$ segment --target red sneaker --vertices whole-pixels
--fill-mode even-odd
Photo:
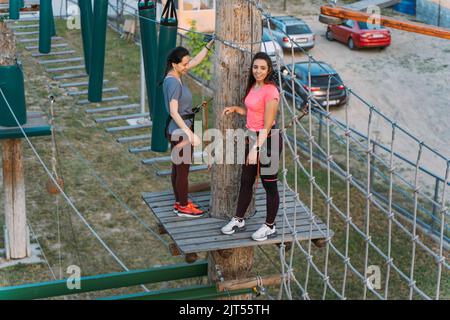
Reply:
[[[181,217],[189,217],[196,218],[201,217],[204,215],[204,211],[201,210],[195,207],[192,203],[189,203],[185,206],[178,205],[178,210],[177,215]]]
[[[178,207],[180,204],[179,202],[175,202],[174,206],[173,207],[173,211],[174,213],[178,213]],[[191,204],[196,208],[198,209],[200,207],[196,204],[195,204],[190,200],[188,200],[188,205]]]

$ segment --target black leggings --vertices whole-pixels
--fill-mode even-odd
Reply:
[[[171,180],[176,202],[179,202],[181,206],[186,206],[188,203],[188,187],[189,185],[188,178],[190,166],[190,163],[183,163],[178,164],[172,163],[172,167]],[[171,151],[178,144],[183,141],[183,137],[180,137],[178,141],[171,141]],[[183,157],[183,148],[179,152],[180,157]],[[193,148],[191,144],[191,156],[192,154]]]
[[[244,218],[245,214],[252,199],[253,195],[251,191],[255,182],[257,174],[258,166],[255,164],[251,165],[245,164],[243,166],[241,178],[241,184],[236,213],[236,217],[240,218]],[[277,185],[278,177],[278,172],[268,175],[261,175],[261,169],[269,167],[269,164],[264,165],[260,164],[260,175],[263,186],[266,192],[266,210],[267,208],[266,224],[272,225],[275,221],[279,206],[279,194]],[[265,144],[268,150],[267,153],[270,158],[272,152],[271,147],[271,139],[279,139],[279,147],[278,154],[281,154],[283,141],[280,133],[276,130],[277,133],[268,137]],[[245,153],[245,158],[246,160],[249,152],[249,146],[247,143]]]

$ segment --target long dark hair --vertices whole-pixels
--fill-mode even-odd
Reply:
[[[164,80],[168,73],[169,72],[173,69],[172,64],[173,63],[177,64],[181,62],[184,57],[190,55],[189,50],[181,46],[178,46],[170,51],[166,62],[166,67],[165,71],[164,76],[159,84],[160,85],[162,84]]]
[[[246,90],[244,100],[250,91],[252,87],[256,82],[256,80],[253,75],[253,70],[252,72],[254,62],[258,59],[265,60],[268,66],[268,74],[264,81],[265,84],[272,84],[276,86],[276,83],[273,78],[274,70],[272,62],[269,56],[264,52],[259,52],[255,54],[253,58],[250,66],[248,78]]]

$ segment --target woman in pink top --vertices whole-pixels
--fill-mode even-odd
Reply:
[[[277,176],[279,156],[281,152],[282,140],[279,130],[275,128],[276,118],[278,110],[280,95],[275,83],[271,78],[273,67],[270,57],[266,53],[260,52],[253,57],[244,101],[245,107],[233,106],[225,108],[223,115],[226,116],[234,112],[246,117],[246,126],[251,136],[255,136],[255,140],[248,139],[245,156],[247,160],[242,170],[241,183],[236,213],[229,223],[220,230],[225,234],[232,234],[236,231],[244,230],[245,226],[244,216],[251,201],[253,185],[259,174],[267,196],[267,213],[266,222],[251,237],[257,241],[263,241],[272,236],[276,236],[275,220],[279,205],[279,194],[277,186]]]

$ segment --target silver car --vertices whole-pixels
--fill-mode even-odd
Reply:
[[[272,41],[272,39],[269,35],[268,32],[264,31],[262,37],[261,47],[261,51],[267,53],[271,59],[272,60],[273,68],[276,69],[278,65],[277,61],[277,55],[278,55],[281,66],[285,64],[283,63],[284,59],[284,55],[283,50],[276,40]]]
[[[291,49],[294,45],[294,50],[302,50],[298,47],[308,50],[314,47],[315,43],[315,35],[310,28],[302,19],[291,16],[279,16],[273,17],[270,21],[270,26],[272,30],[273,35],[282,48]],[[265,31],[268,32],[267,27]]]

